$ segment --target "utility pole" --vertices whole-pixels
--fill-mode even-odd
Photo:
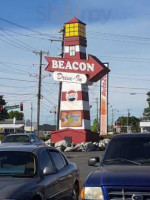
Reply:
[[[132,109],[127,109],[127,133],[129,133],[129,122],[130,112],[128,112]]]
[[[32,132],[32,118],[33,112],[32,101],[31,103],[31,134]]]
[[[42,70],[42,60],[43,54],[48,54],[48,52],[40,51],[39,52],[35,51],[34,52],[34,53],[40,56],[39,72],[38,81],[38,87],[37,102],[37,136],[39,136],[39,131],[40,117],[40,106],[41,92],[41,84]]]
[[[98,102],[98,98],[96,98],[97,110],[97,132],[99,132],[99,109]]]
[[[54,106],[54,111],[50,111],[50,113],[54,113],[54,124],[56,127],[56,114],[57,116],[56,106]]]
[[[59,82],[59,90],[58,103],[57,118],[57,130],[59,130],[59,126],[60,112],[60,108],[61,96],[62,86],[62,82]],[[60,32],[62,33],[61,49],[61,54],[60,54],[63,59],[64,53],[64,39],[65,27],[63,27]]]

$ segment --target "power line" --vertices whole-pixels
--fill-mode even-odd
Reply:
[[[40,32],[41,31],[34,30],[30,28],[24,26],[10,21],[0,17],[0,20],[8,23],[15,26],[29,31],[40,34],[41,35],[48,35],[48,34]]]
[[[111,76],[110,77],[110,78],[115,77],[116,78],[127,79],[139,81],[150,81],[150,79],[141,79],[135,78],[125,77],[113,75]]]
[[[18,42],[24,45],[23,47],[27,48],[28,49],[33,51],[34,49],[35,51],[35,48],[28,44],[24,42],[23,42],[20,40],[16,38],[10,34],[0,28],[1,32],[2,31],[9,36]],[[12,40],[8,39],[11,41],[14,41]],[[18,43],[14,42],[15,43],[17,44]],[[4,36],[3,35],[3,37],[4,37]],[[22,46],[22,45],[21,44],[21,46]]]
[[[12,46],[20,49],[28,52],[33,52],[31,51],[26,49],[21,47],[22,46],[18,46],[11,43],[5,40],[1,39],[0,40],[1,41],[2,41]]]
[[[109,86],[109,88],[113,88],[124,89],[129,89],[142,90],[150,90],[150,88],[146,88],[136,87],[131,87],[117,86]],[[91,87],[99,87],[99,85],[94,85]]]
[[[0,77],[0,80],[8,80],[15,81],[24,82],[28,82],[37,83],[37,81],[33,81],[29,80],[25,79],[27,80],[22,79],[18,79],[8,78]],[[49,85],[50,84],[51,85],[55,85],[59,83],[55,83],[43,82],[44,83]]]
[[[4,87],[8,88],[6,87],[11,88],[18,88],[16,89],[21,88],[30,88],[28,87],[32,88],[36,88],[36,86],[18,86],[6,85],[0,84],[0,87]]]
[[[0,93],[4,94],[5,96],[5,94],[14,95],[25,96],[29,95],[33,95],[33,93],[25,93],[27,94],[23,93],[25,94],[21,93],[14,93],[4,92],[0,91]]]
[[[106,33],[101,32],[94,32],[90,33],[87,34],[90,35],[92,34],[93,35],[93,33],[95,34],[94,35],[104,35],[113,37],[117,37],[118,38],[119,37],[124,38],[128,38],[138,40],[150,40],[150,38],[148,37],[137,36],[125,35],[110,33],[108,33],[104,32]]]
[[[56,105],[56,104],[52,102],[44,96],[42,97],[49,102],[51,104]]]

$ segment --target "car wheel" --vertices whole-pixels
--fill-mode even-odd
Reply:
[[[73,188],[72,195],[72,196],[71,200],[78,200],[79,198],[79,188],[78,184],[75,184]]]

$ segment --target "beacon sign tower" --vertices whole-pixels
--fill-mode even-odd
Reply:
[[[71,141],[75,143],[79,143],[89,141],[96,141],[98,138],[98,133],[91,133],[90,116],[89,97],[88,90],[88,86],[95,82],[99,80],[110,71],[100,60],[98,60],[95,56],[86,54],[87,41],[86,36],[86,24],[85,24],[76,18],[73,18],[65,24],[64,50],[64,58],[52,57],[46,57],[48,64],[45,70],[53,72],[53,76],[54,80],[62,82],[61,97],[60,107],[59,130],[53,132],[51,138],[54,143],[60,140],[65,139]]]

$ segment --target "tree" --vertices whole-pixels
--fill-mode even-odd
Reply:
[[[97,120],[98,119],[94,119],[93,124],[91,128],[91,131],[94,132],[98,132],[97,127],[98,129]]]
[[[4,107],[6,104],[5,99],[4,101],[2,94],[0,97],[0,121],[1,121],[8,118],[8,114],[6,109]]]
[[[148,107],[144,109],[143,115],[143,119],[146,120],[150,120],[150,90],[147,94],[148,98],[147,97]]]
[[[11,111],[8,113],[9,119],[13,119],[15,116],[16,120],[23,120],[24,116],[25,115],[21,112],[17,111]]]
[[[140,132],[140,128],[139,123],[140,125],[140,119],[134,116],[130,116],[132,117],[128,117],[128,125],[131,126],[131,131],[134,132]],[[121,125],[121,127],[127,127],[127,117],[122,116],[118,118],[116,122],[118,123],[118,121]],[[126,132],[126,128],[124,128],[125,131],[123,132]]]

